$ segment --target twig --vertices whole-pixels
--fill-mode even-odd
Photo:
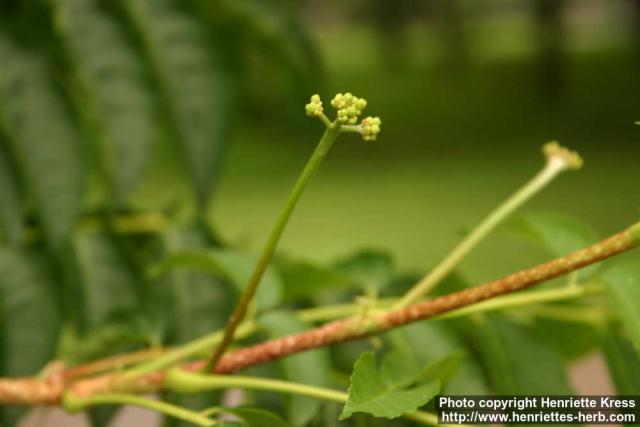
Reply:
[[[557,176],[564,171],[579,169],[582,165],[582,160],[577,153],[560,146],[555,142],[549,142],[542,147],[547,160],[544,168],[522,187],[498,206],[484,219],[432,270],[414,286],[394,305],[393,309],[400,309],[414,303],[429,292],[451,272],[474,247],[511,214],[545,187]]]
[[[307,350],[349,340],[353,340],[420,320],[429,318],[505,294],[527,288],[634,248],[640,243],[640,222],[624,231],[598,243],[530,269],[524,270],[494,281],[413,305],[406,308],[373,315],[365,318],[356,317],[335,321],[310,330],[248,347],[223,356],[215,369],[215,373],[229,373]],[[59,402],[64,391],[70,391],[77,396],[86,397],[99,393],[112,393],[116,392],[139,393],[161,390],[165,377],[165,371],[156,371],[132,380],[124,380],[115,373],[86,379],[67,385],[60,381],[26,379],[0,380],[0,403],[49,404]],[[192,371],[201,370],[206,364],[205,360],[182,365],[184,369]]]

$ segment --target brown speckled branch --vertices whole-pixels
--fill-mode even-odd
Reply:
[[[417,321],[429,318],[488,299],[527,288],[626,251],[638,245],[640,241],[640,223],[607,239],[568,255],[488,283],[436,298],[401,309],[374,316],[342,319],[304,332],[269,341],[226,354],[216,366],[215,372],[221,374],[230,373],[304,351],[364,337]],[[130,382],[121,380],[114,374],[80,380],[69,384],[62,384],[58,381],[37,381],[29,379],[0,380],[0,403],[48,404],[58,402],[63,392],[68,390],[80,396],[87,396],[98,393],[119,391],[124,392],[147,392],[161,389],[164,378],[164,372],[155,372]],[[183,365],[186,370],[200,370],[206,365],[203,360]]]

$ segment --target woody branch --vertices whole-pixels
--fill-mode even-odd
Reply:
[[[421,320],[430,318],[483,301],[527,288],[613,256],[636,247],[640,242],[640,222],[631,227],[598,243],[551,261],[481,285],[415,304],[404,308],[373,315],[352,317],[328,323],[304,332],[269,341],[225,354],[216,365],[214,372],[218,374],[227,374],[304,351],[337,343],[357,339]],[[25,378],[21,379],[0,379],[0,404],[58,404],[66,392],[83,397],[110,392],[140,393],[157,391],[163,388],[167,371],[156,371],[132,380],[124,380],[114,373],[77,380],[65,380],[59,369],[55,369],[42,379]],[[191,371],[202,370],[207,361],[197,361],[184,364],[181,368]]]

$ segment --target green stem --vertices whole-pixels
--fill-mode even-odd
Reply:
[[[602,307],[565,306],[547,306],[532,307],[528,314],[535,317],[561,321],[563,322],[582,323],[594,326],[606,325],[608,321],[613,321],[615,316]]]
[[[363,305],[356,303],[346,303],[309,308],[296,311],[296,317],[303,322],[310,323],[337,319],[357,314],[363,311]],[[390,308],[397,299],[395,298],[385,298],[374,301],[374,306],[370,308],[374,310],[382,310]]]
[[[507,308],[508,309],[526,305],[571,299],[583,296],[590,293],[596,292],[598,288],[582,286],[567,286],[560,288],[514,294],[498,297],[448,312],[435,318],[436,319],[446,319],[464,316]]]
[[[498,206],[469,234],[428,274],[403,296],[393,309],[403,308],[416,302],[431,290],[454,269],[467,254],[502,221],[547,185],[561,172],[567,168],[564,163],[549,160],[541,171],[515,193]]]
[[[174,369],[168,372],[164,385],[169,389],[181,393],[198,393],[216,389],[235,388],[271,391],[304,396],[346,404],[349,395],[343,392],[309,385],[271,379],[242,376],[224,376],[206,375],[188,372],[178,369]],[[437,416],[425,412],[417,411],[417,413],[402,415],[407,418],[431,425],[438,425]]]
[[[206,427],[214,425],[215,421],[199,413],[161,401],[153,400],[130,394],[100,394],[85,398],[72,395],[68,393],[63,396],[63,406],[68,412],[75,413],[92,406],[114,404],[132,405],[148,409],[192,423],[196,425]]]
[[[132,380],[143,376],[149,373],[161,370],[176,364],[196,354],[208,351],[214,346],[218,344],[222,341],[223,331],[216,331],[177,348],[149,362],[137,366],[124,372],[121,377],[124,380]],[[237,338],[243,338],[251,335],[258,329],[256,323],[244,323],[237,328],[236,335]]]
[[[327,154],[340,132],[340,124],[337,122],[327,127],[316,148],[294,186],[267,240],[255,269],[228,322],[225,328],[222,340],[213,353],[206,366],[207,371],[213,370],[219,360],[233,340],[236,329],[244,318],[249,305],[272,258],[278,243],[296,205],[311,179],[321,165]]]

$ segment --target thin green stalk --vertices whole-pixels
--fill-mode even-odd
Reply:
[[[577,298],[597,291],[598,288],[582,286],[566,286],[561,288],[513,294],[495,298],[448,312],[435,318],[436,319],[447,319],[502,309],[509,309],[525,305],[536,304],[547,302],[558,301]]]
[[[120,377],[124,380],[132,380],[143,376],[149,373],[165,369],[199,353],[203,353],[210,350],[214,346],[218,344],[222,341],[223,331],[216,331],[177,348],[149,362],[139,365],[124,372]],[[251,335],[258,329],[255,323],[251,322],[242,324],[237,328],[236,334],[236,338],[243,338]]]
[[[526,310],[524,314],[530,316],[565,322],[580,323],[596,326],[606,325],[608,321],[612,321],[617,318],[602,307],[580,306],[548,306],[532,307],[532,310]]]
[[[565,170],[580,167],[581,161],[577,155],[552,143],[545,145],[545,153],[548,159],[544,168],[515,193],[499,205],[469,234],[428,274],[403,296],[393,309],[403,308],[416,302],[430,291],[458,265],[465,256],[501,222],[552,181],[558,174]]]
[[[296,205],[309,182],[321,165],[327,154],[340,132],[340,124],[336,122],[327,127],[316,148],[294,186],[267,240],[255,269],[248,282],[225,328],[222,340],[213,353],[206,366],[207,371],[213,370],[219,360],[233,340],[236,329],[245,317],[248,307],[272,258],[278,243]]]
[[[146,398],[135,395],[127,394],[100,394],[84,398],[72,395],[68,393],[63,396],[63,406],[69,413],[76,413],[93,406],[115,404],[132,405],[152,410],[200,426],[206,427],[215,425],[215,421],[199,413],[165,402]]]
[[[345,303],[304,309],[296,311],[296,317],[301,321],[310,323],[329,320],[337,319],[361,313],[364,305],[356,303]],[[397,301],[397,298],[385,298],[374,301],[374,307],[371,307],[374,311],[387,309],[392,306],[393,303]]]
[[[178,369],[174,369],[168,372],[164,385],[169,389],[181,393],[198,393],[216,389],[235,388],[270,391],[304,396],[346,404],[349,395],[343,392],[309,385],[271,379],[243,376],[226,376],[206,375],[188,372]],[[404,417],[430,425],[438,425],[437,418],[434,414],[418,411],[416,413],[403,415]]]

